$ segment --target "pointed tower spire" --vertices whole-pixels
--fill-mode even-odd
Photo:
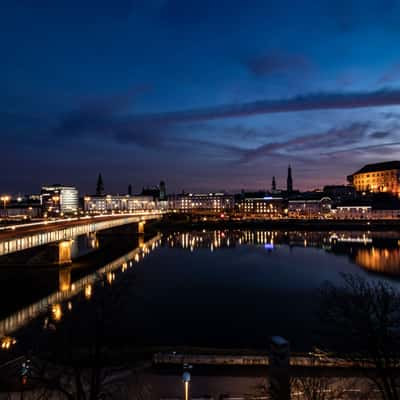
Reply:
[[[276,183],[275,176],[273,176],[272,181],[272,191],[276,191]]]
[[[287,192],[288,194],[292,193],[293,189],[293,185],[292,172],[290,164],[289,164],[288,168],[287,183]]]
[[[104,193],[104,185],[101,173],[99,173],[96,186],[96,195],[103,195]]]

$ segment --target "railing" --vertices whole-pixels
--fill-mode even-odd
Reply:
[[[15,237],[8,239],[0,240],[0,256],[2,256],[34,247],[65,240],[69,240],[77,236],[98,231],[103,230],[122,225],[138,222],[144,220],[159,218],[163,214],[160,212],[146,212],[117,218],[104,221],[83,222],[81,225],[77,225],[70,227],[59,228],[55,227],[55,229],[50,231],[35,233],[26,233],[25,236],[22,232],[20,237]]]
[[[207,355],[197,354],[180,354],[175,352],[173,353],[157,353],[153,355],[153,364],[160,364],[182,365],[187,364],[200,365],[239,366],[269,366],[269,360],[268,355],[232,355],[214,354]],[[294,354],[290,358],[290,366],[297,367],[318,367],[341,368],[351,368],[363,366],[364,367],[373,367],[372,363],[366,360],[363,362],[358,361],[356,362],[339,358],[331,357],[327,357],[319,358],[314,356]]]

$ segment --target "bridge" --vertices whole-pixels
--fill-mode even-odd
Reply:
[[[75,237],[85,234],[91,234],[103,230],[134,223],[138,224],[138,233],[144,233],[144,226],[147,221],[160,219],[164,213],[160,211],[144,211],[129,214],[92,217],[74,218],[64,220],[48,221],[37,223],[27,224],[1,228],[0,233],[0,257],[21,251],[48,244],[56,244],[58,247],[59,264],[67,263],[71,261],[71,244]]]

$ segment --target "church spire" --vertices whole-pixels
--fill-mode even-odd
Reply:
[[[290,163],[288,167],[287,184],[287,192],[288,194],[292,193],[293,189],[293,184],[292,173]]]

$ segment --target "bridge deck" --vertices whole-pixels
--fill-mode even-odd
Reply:
[[[162,213],[158,211],[152,211],[148,212],[141,212],[129,214],[89,218],[84,218],[39,224],[23,226],[7,229],[0,230],[0,256],[42,245],[70,239],[79,235],[98,231],[122,225],[148,220],[161,218]]]

